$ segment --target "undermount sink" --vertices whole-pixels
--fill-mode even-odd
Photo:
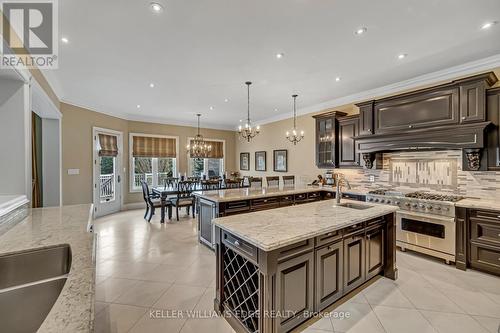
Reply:
[[[354,209],[359,210],[363,210],[368,209],[373,207],[374,206],[360,204],[352,203],[341,203],[336,205],[339,206]]]
[[[47,316],[58,297],[66,281],[71,265],[71,251],[68,245],[53,247],[0,256],[0,323],[2,331],[19,333],[30,332],[36,332]]]

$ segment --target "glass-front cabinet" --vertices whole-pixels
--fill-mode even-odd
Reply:
[[[313,116],[316,121],[316,165],[320,168],[334,168],[338,166],[338,134],[339,126],[337,118],[346,115],[346,113],[337,111],[334,111]]]

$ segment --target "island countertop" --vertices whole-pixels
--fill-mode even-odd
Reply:
[[[93,332],[94,312],[95,271],[94,244],[95,234],[88,231],[91,213],[91,205],[76,205],[70,206],[47,208],[31,209],[28,216],[0,237],[0,255],[10,254],[60,245],[68,244],[71,248],[72,260],[70,270],[63,288],[53,307],[37,332]]]
[[[215,202],[223,202],[252,199],[286,195],[323,191],[335,192],[335,188],[323,186],[325,187],[302,185],[298,185],[291,187],[274,187],[268,188],[264,187],[260,188],[246,188],[228,189],[218,190],[200,191],[194,192],[194,195],[207,200]]]
[[[335,205],[333,199],[306,204],[224,217],[214,219],[213,223],[218,227],[229,232],[234,235],[265,251],[269,251],[343,228],[381,216],[396,212],[397,208],[392,206],[375,204],[343,199],[341,203],[348,203],[371,206],[370,208],[361,210]]]

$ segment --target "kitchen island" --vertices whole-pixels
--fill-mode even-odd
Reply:
[[[391,279],[397,279],[395,251],[395,207],[344,200],[340,206],[330,200],[239,215],[215,218],[215,247],[217,264],[215,309],[224,314],[226,319],[237,332],[287,332],[379,274]]]

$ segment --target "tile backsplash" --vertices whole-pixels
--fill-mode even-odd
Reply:
[[[384,153],[383,158],[383,168],[378,170],[344,169],[338,170],[345,174],[351,185],[368,189],[377,188],[388,188],[396,190],[409,191],[418,190],[454,194],[470,197],[491,198],[500,198],[500,172],[478,172],[462,171],[462,150],[448,150],[444,151],[415,151]],[[374,182],[370,182],[370,176],[374,177]]]

